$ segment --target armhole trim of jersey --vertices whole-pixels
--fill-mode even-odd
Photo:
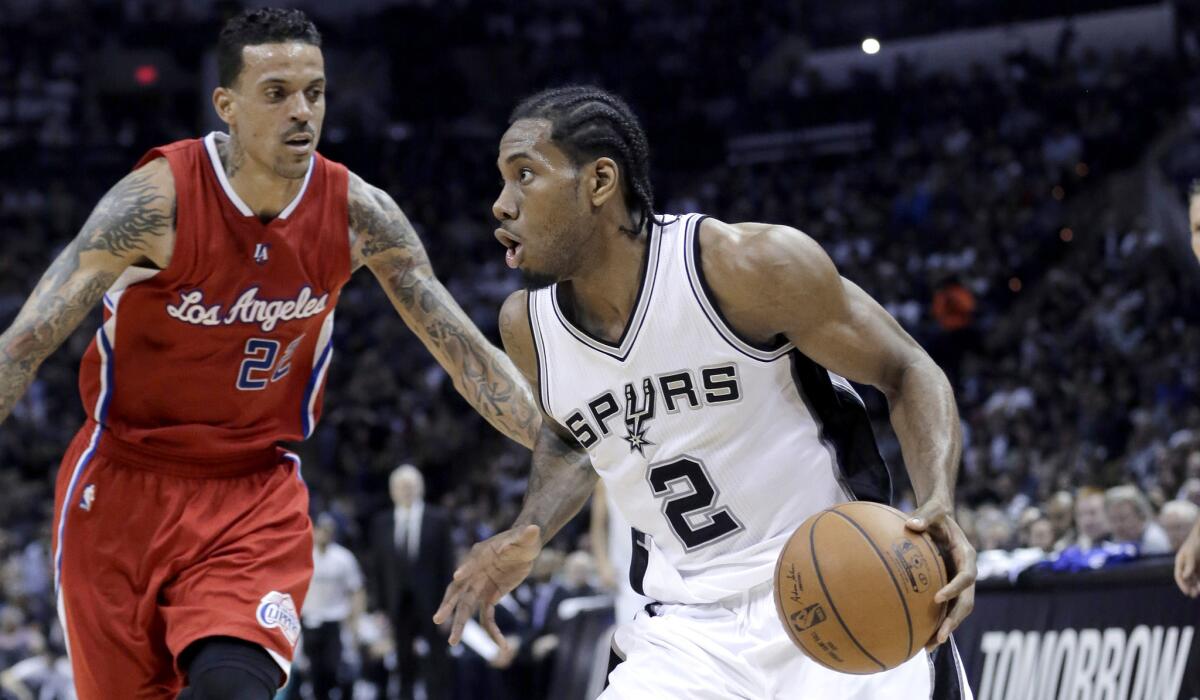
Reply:
[[[774,361],[787,354],[794,346],[786,340],[775,346],[766,346],[752,342],[740,336],[727,321],[716,303],[715,298],[704,277],[702,268],[699,229],[703,220],[710,217],[704,215],[699,215],[687,224],[684,247],[685,264],[692,292],[702,310],[714,328],[730,346],[752,359],[764,362]]]
[[[534,309],[540,290],[529,290],[527,294],[527,315],[529,320],[531,333],[534,343],[536,369],[538,381],[537,400],[544,415],[554,419],[549,407],[548,371],[542,357],[544,353],[544,341],[542,337],[539,315]]]

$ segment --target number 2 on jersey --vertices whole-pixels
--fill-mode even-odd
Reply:
[[[742,529],[742,525],[727,507],[716,507],[718,493],[711,481],[703,464],[694,458],[685,457],[666,463],[651,465],[647,475],[655,498],[664,498],[663,512],[679,540],[689,552],[720,540]]]
[[[290,369],[291,358],[304,335],[302,335],[291,342],[276,362],[281,344],[277,339],[252,338],[247,341],[245,348],[245,356],[240,368],[236,384],[238,390],[253,391],[264,389],[269,383],[277,381],[286,375]]]

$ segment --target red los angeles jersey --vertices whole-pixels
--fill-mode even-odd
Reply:
[[[172,169],[177,197],[175,243],[170,264],[162,271],[130,267],[105,295],[105,320],[81,362],[80,385],[85,411],[115,439],[172,457],[209,459],[260,450],[280,441],[307,438],[319,417],[324,380],[331,358],[331,340],[335,303],[351,272],[347,212],[348,172],[344,167],[315,154],[298,195],[274,220],[264,224],[232,190],[216,152],[216,133],[204,138],[182,141],[151,150],[138,166],[164,156]]]

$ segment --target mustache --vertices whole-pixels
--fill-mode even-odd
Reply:
[[[284,137],[286,139],[298,135],[307,135],[315,137],[315,130],[306,124],[297,128],[292,129],[287,132]]]

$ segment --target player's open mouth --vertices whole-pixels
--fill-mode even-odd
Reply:
[[[310,134],[297,134],[286,139],[285,143],[289,149],[297,153],[307,153],[311,147],[314,137]]]
[[[510,268],[515,269],[519,267],[522,258],[523,244],[501,227],[495,230],[495,236],[499,242],[507,248],[506,259],[506,263]]]

